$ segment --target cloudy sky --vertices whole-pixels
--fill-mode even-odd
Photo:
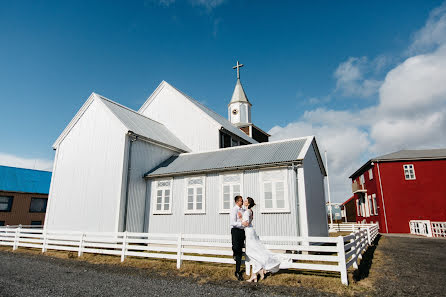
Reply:
[[[273,135],[272,140],[309,135],[316,135],[321,151],[327,150],[333,201],[343,201],[350,196],[349,175],[371,157],[402,149],[437,148],[446,146],[446,3],[439,1],[314,1],[307,3],[292,0],[283,2],[220,0],[147,0],[130,2],[118,1],[1,1],[0,6],[0,164],[14,166],[50,170],[54,155],[51,145],[93,90],[134,109],[138,108],[163,79],[225,116],[236,78],[232,66],[238,60],[246,65],[241,71],[242,82],[253,107],[253,122]]]

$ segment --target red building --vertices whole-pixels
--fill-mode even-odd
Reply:
[[[381,233],[410,233],[409,220],[425,220],[446,222],[446,149],[434,149],[432,150],[404,150],[381,156],[370,160],[349,177],[352,179],[352,190],[356,206],[356,222],[379,223]]]

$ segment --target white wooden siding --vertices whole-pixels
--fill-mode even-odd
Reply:
[[[167,84],[164,85],[155,96],[151,103],[140,113],[163,124],[187,146],[194,152],[201,151],[211,150],[219,148],[219,125],[209,118],[196,106],[176,90]]]
[[[143,175],[173,155],[178,154],[171,150],[141,140],[137,140],[132,144],[131,169],[129,184],[127,218],[127,231],[134,232],[143,232],[144,216],[145,216],[144,212],[146,200],[146,182],[143,177]],[[121,208],[125,208],[123,204]]]
[[[328,236],[328,231],[327,218],[325,204],[324,177],[319,166],[316,155],[314,144],[312,144],[309,148],[303,162],[304,166],[305,187],[307,215],[308,221],[308,236]]]
[[[51,192],[49,196],[49,206],[46,216],[46,228],[50,230],[116,231],[118,227],[117,219],[119,203],[121,195],[123,160],[125,144],[125,137],[126,129],[118,119],[98,100],[94,100],[73,128],[59,145],[56,156],[57,170],[53,176]]]
[[[146,202],[146,220],[144,231],[151,233],[181,233],[204,234],[217,234],[222,235],[230,233],[229,218],[229,214],[225,213],[220,213],[221,185],[221,180],[219,174],[208,174],[206,177],[206,214],[184,214],[185,177],[176,177],[173,179],[172,208],[172,214],[167,214],[163,215],[153,214],[150,209],[153,205],[153,203]],[[268,236],[278,235],[279,236],[297,236],[298,232],[296,207],[297,207],[295,191],[296,187],[295,182],[295,175],[293,169],[282,169],[287,172],[288,184],[288,196],[290,200],[290,213],[282,214],[261,214],[259,204],[254,209],[254,225],[259,235]],[[260,203],[259,170],[250,170],[244,172],[242,191],[245,197],[249,196],[255,199],[256,203]],[[147,192],[147,199],[150,200],[151,190],[153,181],[148,181]]]

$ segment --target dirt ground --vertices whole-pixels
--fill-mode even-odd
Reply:
[[[20,248],[13,253],[10,247],[0,247],[0,296],[118,296],[122,295],[143,296],[160,296],[165,295],[200,296],[209,295],[288,296],[292,295],[305,296],[443,296],[446,291],[446,240],[442,239],[412,238],[383,236],[364,254],[358,270],[349,271],[349,287],[343,286],[337,274],[327,273],[284,271],[269,277],[261,283],[256,284],[242,283],[233,280],[233,267],[229,265],[213,265],[190,262],[184,262],[180,271],[175,268],[175,262],[134,258],[129,258],[121,264],[119,257],[87,254],[80,258],[74,253],[51,251],[42,256],[38,250]]]

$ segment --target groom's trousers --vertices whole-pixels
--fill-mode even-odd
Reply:
[[[232,228],[231,230],[232,242],[232,247],[233,253],[236,263],[236,272],[239,273],[240,271],[241,264],[243,252],[244,243],[245,239],[245,233],[243,229],[236,228]]]

